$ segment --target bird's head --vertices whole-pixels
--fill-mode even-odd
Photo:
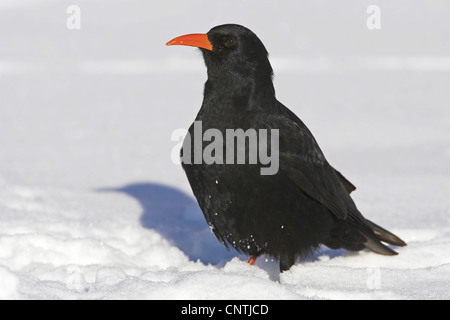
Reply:
[[[258,37],[249,29],[239,25],[231,24],[228,24],[215,27],[206,34],[191,34],[178,37],[168,42],[167,45],[183,45],[201,48],[208,71],[209,78],[221,77],[231,74],[238,74],[249,77],[265,78],[267,77],[272,78],[272,69],[268,57],[268,53],[265,47]]]

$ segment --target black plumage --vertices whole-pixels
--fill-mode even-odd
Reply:
[[[279,171],[273,175],[261,175],[262,164],[208,164],[182,163],[189,182],[207,221],[217,238],[226,246],[254,257],[263,254],[272,256],[280,261],[280,271],[288,270],[299,257],[304,258],[309,256],[322,244],[334,249],[342,248],[355,251],[367,248],[379,254],[392,255],[397,253],[381,242],[399,246],[406,245],[400,238],[364,218],[349,195],[356,188],[346,178],[329,164],[310,131],[298,117],[276,99],[273,83],[273,71],[268,58],[267,50],[257,36],[247,28],[237,25],[224,25],[213,28],[205,35],[189,35],[174,39],[168,45],[180,44],[201,47],[209,76],[204,89],[204,101],[195,121],[201,121],[203,132],[212,128],[219,130],[225,137],[227,129],[279,129]],[[194,148],[194,143],[192,139],[184,141],[183,151]],[[190,126],[189,133],[194,135],[194,126]],[[209,142],[203,142],[203,149]]]

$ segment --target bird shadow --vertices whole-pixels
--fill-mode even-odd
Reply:
[[[101,188],[96,190],[100,192],[116,192],[124,194],[132,198],[139,203],[142,209],[140,220],[142,227],[154,230],[160,234],[167,240],[186,254],[191,261],[201,261],[202,263],[222,267],[235,256],[245,261],[248,257],[233,250],[227,251],[223,245],[219,242],[211,231],[196,200],[191,196],[178,189],[166,185],[155,183],[135,183],[115,188]],[[261,256],[257,261],[256,265],[267,271],[270,279],[278,282],[280,278],[279,263],[271,257]],[[325,258],[330,259],[351,254],[345,250],[333,250],[323,246],[308,259],[309,262],[319,261]],[[298,260],[300,264],[306,262]]]
[[[140,217],[140,222],[143,227],[157,231],[162,236],[185,253],[192,261],[200,261],[207,264],[222,266],[228,261],[239,254],[233,251],[227,251],[221,243],[214,236],[205,220],[202,212],[195,199],[182,191],[172,187],[156,183],[136,183],[117,188],[103,188],[98,191],[119,192],[131,197],[139,203],[142,208],[142,213]]]

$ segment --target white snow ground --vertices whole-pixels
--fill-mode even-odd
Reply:
[[[448,0],[340,1],[279,2],[267,1],[164,1],[44,1],[0,1],[0,299],[450,299],[450,27]],[[190,125],[201,103],[206,72],[199,52],[191,48],[165,47],[163,43],[180,34],[208,31],[213,26],[229,22],[244,24],[257,32],[271,53],[278,98],[297,113],[312,130],[331,163],[359,187],[353,197],[365,216],[401,236],[408,244],[397,257],[384,257],[367,252],[351,253],[323,248],[310,262],[299,264],[279,276],[276,262],[261,257],[254,267],[247,265],[246,258],[227,251],[212,236],[193,197],[183,171],[169,160],[174,143],[170,139],[172,131]],[[82,30],[66,29],[67,6],[75,3],[81,7]],[[366,29],[367,8],[371,4],[381,5],[382,30]]]

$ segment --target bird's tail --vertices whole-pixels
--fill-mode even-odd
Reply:
[[[354,224],[346,222],[340,224],[331,235],[328,241],[324,242],[325,245],[333,249],[339,249],[341,248],[352,251],[359,251],[365,248],[367,248],[375,253],[385,255],[395,255],[399,254],[384,244],[388,244],[401,247],[406,246],[405,242],[397,236],[372,222],[366,219],[362,224]]]
[[[382,243],[383,242],[396,246],[403,247],[407,245],[404,241],[397,236],[383,228],[368,220],[366,220],[367,225],[371,230],[373,234],[369,234],[366,232],[361,232],[366,239],[364,246],[374,252],[379,254],[386,255],[397,255],[398,253],[393,250]]]

